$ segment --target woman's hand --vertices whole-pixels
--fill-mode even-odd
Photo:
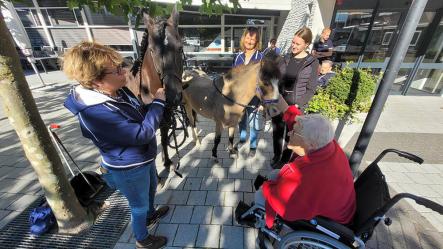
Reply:
[[[165,93],[164,88],[159,88],[155,94],[154,97],[155,99],[159,99],[165,101]]]

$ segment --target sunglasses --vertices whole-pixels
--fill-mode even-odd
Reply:
[[[103,75],[112,74],[117,75],[121,75],[123,72],[123,65],[121,64],[117,66],[115,70],[107,72],[104,72]]]

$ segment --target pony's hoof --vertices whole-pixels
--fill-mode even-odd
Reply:
[[[218,163],[219,161],[217,157],[213,156],[211,158],[214,163]]]
[[[164,161],[164,168],[168,171],[170,171],[170,168],[173,163],[171,160],[168,160]]]

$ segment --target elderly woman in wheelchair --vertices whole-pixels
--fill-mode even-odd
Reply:
[[[255,200],[251,206],[241,201],[235,211],[235,216],[238,223],[258,228],[260,232],[260,247],[269,247],[271,242],[276,248],[365,248],[365,243],[372,235],[374,228],[381,220],[387,225],[392,221],[384,215],[398,200],[405,197],[414,199],[417,203],[442,213],[443,207],[436,203],[420,197],[405,193],[397,195],[391,199],[385,179],[377,164],[386,153],[393,152],[411,160],[422,163],[422,159],[409,153],[390,149],[383,152],[362,174],[355,183],[346,155],[334,139],[334,131],[328,120],[318,114],[309,114],[301,117],[296,107],[290,107],[285,113],[284,118],[289,130],[289,137],[288,148],[293,151],[293,155],[289,163],[283,166],[281,170],[271,172],[268,178],[259,175],[254,183],[256,189]]]

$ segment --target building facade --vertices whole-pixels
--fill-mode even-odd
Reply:
[[[242,7],[237,13],[226,13],[220,16],[210,16],[199,13],[197,6],[187,8],[180,13],[179,31],[183,39],[184,49],[190,63],[196,64],[203,63],[209,64],[213,69],[225,69],[231,66],[234,53],[238,51],[240,38],[245,27],[253,25],[261,30],[261,42],[265,47],[271,38],[277,38],[277,45],[288,52],[294,32],[302,26],[310,26],[317,40],[324,26],[329,26],[333,29],[332,38],[334,46],[334,60],[339,63],[350,63],[354,67],[370,68],[375,71],[384,71],[410,5],[410,0],[373,1],[361,0],[284,0],[280,1],[264,0],[239,0]],[[80,9],[69,9],[64,0],[25,0],[20,3],[14,3],[14,10],[20,18],[32,46],[37,51],[47,47],[62,51],[83,40],[96,40],[116,49],[126,56],[136,56],[136,44],[140,43],[144,27],[135,27],[131,21],[127,21],[122,17],[112,15],[104,9],[95,12],[87,7]],[[392,90],[404,94],[443,95],[443,0],[430,0],[416,30],[396,81]]]

